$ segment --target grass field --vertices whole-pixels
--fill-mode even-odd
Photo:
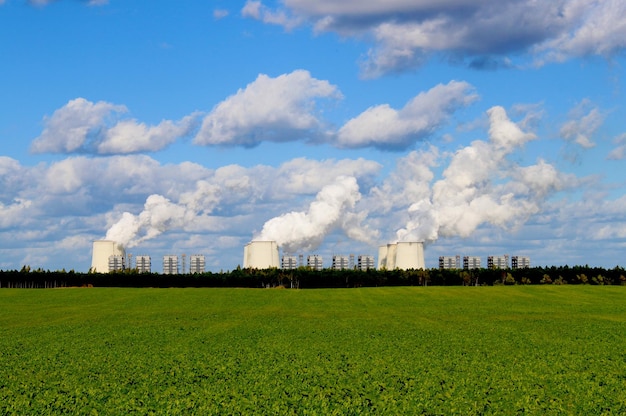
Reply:
[[[349,414],[626,414],[626,287],[517,286],[513,287],[419,287],[316,290],[208,289],[103,289],[0,290],[0,415],[25,414],[295,414],[310,415]]]

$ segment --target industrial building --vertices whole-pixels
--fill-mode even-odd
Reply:
[[[363,271],[364,271],[375,268],[375,264],[374,257],[370,255],[359,255],[357,259],[357,269]]]
[[[260,269],[275,268],[279,268],[279,249],[276,241],[253,241],[244,246],[244,257],[243,262],[244,268],[251,268]]]
[[[292,270],[297,268],[298,267],[298,263],[296,257],[297,256],[284,255],[281,260],[281,269],[288,270]]]
[[[125,256],[121,255],[111,255],[110,257],[109,255],[108,267],[108,271],[111,272],[123,271],[125,268]]]
[[[166,255],[164,256],[163,257],[163,274],[179,274],[178,261],[178,256],[174,255]]]
[[[480,257],[476,256],[464,256],[463,259],[463,269],[468,270],[476,269],[480,269],[481,267],[481,261]]]
[[[205,256],[200,254],[190,255],[190,264],[189,273],[193,274],[197,274],[204,273],[205,271]]]
[[[350,262],[348,256],[342,255],[333,255],[332,257],[332,261],[331,268],[334,270],[342,270],[352,268],[351,266],[350,268]],[[351,263],[354,263],[353,259]],[[352,259],[354,258],[352,255]]]
[[[507,255],[503,255],[501,256],[488,256],[487,261],[487,265],[489,269],[504,269],[509,268],[509,256]]]
[[[319,255],[311,255],[307,256],[307,267],[309,267],[314,270],[322,270],[323,268],[323,260],[321,256]]]
[[[395,269],[405,270],[416,269],[425,269],[424,253],[423,242],[398,242],[379,247],[378,269],[394,270]]]
[[[151,271],[151,257],[146,255],[138,255],[135,259],[136,268],[139,273],[150,273]]]
[[[511,266],[513,269],[524,268],[530,268],[530,258],[527,256],[512,256],[511,261]]]
[[[110,266],[111,265],[115,267],[119,266],[124,267],[125,252],[123,247],[114,241],[108,240],[96,240],[93,244],[91,271],[99,273],[106,273],[111,271]],[[113,256],[118,258],[110,263],[110,258]],[[119,262],[121,257],[121,263]]]
[[[461,267],[460,256],[458,255],[456,256],[440,256],[439,259],[439,268],[442,269],[460,269]]]

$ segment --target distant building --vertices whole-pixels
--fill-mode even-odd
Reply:
[[[124,270],[125,266],[125,260],[123,255],[111,255],[110,257],[109,255],[108,266],[108,271],[111,272],[116,271],[120,271]]]
[[[260,269],[279,268],[279,248],[276,241],[261,241],[255,240],[244,246],[244,255],[243,264],[244,268]]]
[[[348,256],[340,255],[333,255],[332,260],[332,264],[331,268],[334,270],[339,270],[348,269],[349,267],[349,258]]]
[[[379,246],[378,261],[378,269],[394,270],[397,269],[403,270],[418,269],[425,269],[424,252],[423,242],[414,242],[401,242],[388,244],[385,246]]]
[[[501,256],[489,256],[487,262],[488,260],[488,268],[491,269],[505,269],[509,267],[509,257],[508,255],[505,255]]]
[[[139,273],[150,273],[151,271],[151,257],[146,255],[138,255],[135,259],[136,268]]]
[[[357,268],[358,270],[365,271],[369,269],[374,269],[375,267],[375,263],[374,256],[368,255],[359,255],[357,259]]]
[[[205,256],[203,255],[198,254],[194,255],[191,255],[189,260],[190,262],[190,271],[189,269],[190,274],[197,274],[204,273],[205,271]]]
[[[513,269],[524,268],[530,268],[530,258],[527,256],[512,256],[511,261],[511,266]]]
[[[281,269],[288,270],[292,270],[297,268],[298,264],[296,256],[283,255],[282,259],[281,260]]]
[[[463,269],[468,270],[476,269],[480,269],[481,267],[481,261],[480,257],[476,256],[464,256],[463,259]]]
[[[175,255],[166,255],[164,256],[163,257],[163,274],[179,274],[178,263],[178,257]]]
[[[440,256],[439,259],[439,268],[442,269],[460,269],[461,267],[460,260],[460,256],[458,255],[456,256]]]
[[[310,255],[308,256],[307,257],[307,266],[314,270],[322,270],[323,266],[323,261],[321,256],[319,255]]]

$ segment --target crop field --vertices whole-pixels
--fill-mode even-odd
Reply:
[[[100,288],[36,290],[0,289],[0,415],[51,414],[111,415],[116,414],[292,414],[299,415],[396,414],[468,415],[475,414],[626,414],[626,288],[594,286],[505,286],[497,287],[406,287],[318,290],[238,289],[128,289]]]

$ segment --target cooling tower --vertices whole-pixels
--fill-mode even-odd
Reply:
[[[390,270],[399,269],[403,270],[416,269],[425,269],[423,242],[399,242],[379,247],[378,269],[385,269]]]
[[[120,256],[125,257],[125,253],[123,247],[114,241],[108,240],[96,240],[93,244],[93,248],[91,270],[100,273],[109,273],[109,258],[112,256]]]
[[[279,268],[279,253],[278,246],[276,241],[253,241],[244,246],[244,259],[243,263],[245,268],[263,269],[270,268]]]

